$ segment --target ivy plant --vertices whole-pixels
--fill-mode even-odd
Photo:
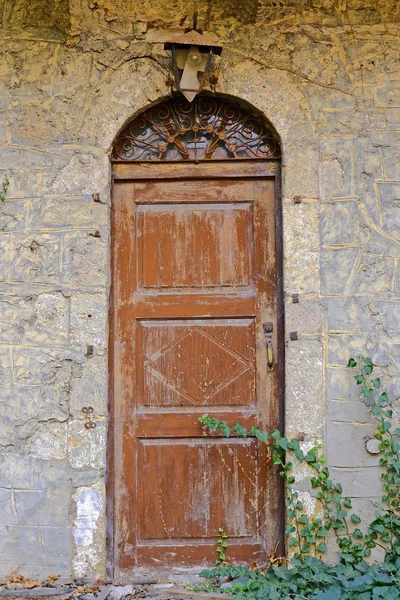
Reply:
[[[228,437],[233,433],[243,438],[253,436],[269,446],[273,461],[285,483],[285,498],[287,519],[285,532],[288,547],[292,555],[291,567],[271,565],[269,571],[249,575],[249,584],[243,589],[233,587],[239,598],[242,593],[252,597],[296,599],[313,598],[320,600],[335,600],[339,598],[359,598],[359,600],[400,598],[399,581],[393,576],[400,565],[400,430],[392,424],[393,413],[387,393],[381,391],[381,378],[374,376],[374,365],[371,358],[362,356],[348,360],[348,367],[355,370],[354,378],[361,391],[361,398],[369,407],[376,424],[375,438],[379,441],[381,456],[383,494],[381,503],[376,506],[377,510],[375,518],[369,525],[363,526],[360,517],[352,511],[351,498],[343,494],[342,486],[331,477],[321,445],[317,444],[307,451],[297,438],[287,438],[278,431],[266,432],[255,426],[248,430],[238,422],[231,429],[226,422],[204,414],[199,420],[205,429]],[[310,469],[310,486],[320,504],[320,516],[308,515],[297,491],[294,470],[294,462],[307,464]],[[327,551],[327,538],[330,532],[334,532],[340,552],[340,566],[330,567],[321,560]],[[382,565],[368,566],[365,561],[376,546],[381,547],[385,557]],[[319,590],[314,587],[317,581],[324,584]],[[287,583],[287,594],[281,594]]]
[[[3,182],[0,187],[0,201],[3,202],[5,201],[5,197],[8,190],[8,189],[10,182],[6,174],[3,181]]]

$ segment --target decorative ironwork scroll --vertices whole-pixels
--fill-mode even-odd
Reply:
[[[132,161],[234,159],[264,159],[279,158],[280,154],[279,143],[271,130],[262,119],[246,111],[238,104],[211,97],[199,96],[191,104],[183,98],[173,98],[148,109],[130,122],[119,135],[115,142],[112,154],[113,161],[123,160]]]

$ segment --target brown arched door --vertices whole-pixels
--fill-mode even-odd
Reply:
[[[113,151],[112,292],[110,346],[112,437],[110,465],[110,494],[113,528],[110,538],[115,577],[131,573],[136,567],[159,568],[213,564],[216,557],[216,538],[219,526],[229,535],[229,557],[231,561],[263,561],[278,543],[283,544],[281,489],[264,447],[254,438],[223,437],[204,433],[197,419],[206,412],[233,425],[237,420],[248,427],[256,423],[270,430],[281,425],[283,376],[280,241],[276,225],[279,220],[279,145],[262,120],[235,104],[202,96],[190,104],[182,99],[172,99],[152,108],[129,123],[116,140]],[[267,343],[273,346],[273,364],[268,368]]]

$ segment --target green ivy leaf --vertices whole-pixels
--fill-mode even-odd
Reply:
[[[347,367],[351,368],[355,368],[357,365],[357,363],[354,358],[350,358],[348,362]]]

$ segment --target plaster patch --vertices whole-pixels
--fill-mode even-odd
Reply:
[[[85,547],[90,546],[93,542],[93,535],[101,510],[102,506],[100,494],[97,490],[90,488],[80,490],[76,497],[77,514],[73,531],[73,535],[76,545]]]

